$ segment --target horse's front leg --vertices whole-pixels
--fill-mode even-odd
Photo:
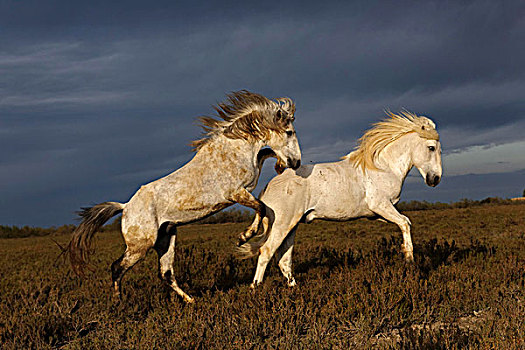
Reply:
[[[370,210],[379,215],[388,221],[397,224],[401,230],[403,235],[404,244],[403,245],[403,250],[405,254],[405,259],[409,262],[414,262],[413,252],[413,248],[410,229],[411,225],[409,218],[399,213],[397,210],[389,200],[386,199],[381,201],[375,201],[369,205]]]
[[[243,232],[239,236],[238,246],[243,244],[249,240],[258,230],[260,225],[261,220],[265,215],[265,205],[261,201],[256,198],[249,192],[244,188],[239,191],[235,193],[231,196],[231,200],[240,204],[246,206],[255,210],[256,212],[255,218],[251,225]]]

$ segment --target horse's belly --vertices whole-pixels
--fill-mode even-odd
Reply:
[[[347,208],[337,207],[335,208],[328,208],[330,209],[323,208],[315,209],[308,213],[306,217],[306,222],[308,223],[316,219],[324,220],[341,221],[347,221],[355,219],[365,217],[372,216],[375,214],[369,210],[358,208],[351,209]]]
[[[364,202],[364,199],[359,196],[348,195],[341,191],[332,191],[321,196],[315,206],[315,217],[321,219],[344,221],[368,215],[368,210]]]
[[[342,208],[338,208],[336,209],[324,210],[320,211],[314,210],[309,215],[308,220],[310,221],[314,219],[322,219],[329,220],[344,221],[349,220],[360,216],[358,211],[349,211]]]
[[[229,203],[224,202],[218,203],[204,207],[188,207],[183,209],[179,208],[169,208],[159,217],[159,221],[165,222],[168,221],[178,224],[182,224],[195,221],[203,218],[213,214],[232,205],[232,203],[228,202]]]
[[[198,220],[206,216],[210,215],[231,205],[232,203],[224,199],[222,195],[215,192],[207,193],[198,188],[180,187],[172,191],[158,191],[156,212],[160,223],[167,221],[181,224]]]

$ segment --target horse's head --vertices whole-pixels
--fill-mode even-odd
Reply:
[[[412,160],[414,165],[419,171],[428,186],[434,187],[438,185],[441,179],[442,174],[441,145],[438,140],[427,139],[417,135],[416,147],[415,145],[412,156]]]
[[[192,142],[194,149],[198,151],[201,147],[211,141],[218,135],[223,135],[228,139],[241,139],[263,147],[268,146],[273,150],[278,159],[276,170],[280,171],[287,167],[297,169],[300,165],[301,153],[293,124],[295,109],[295,103],[289,98],[279,98],[271,100],[261,95],[244,90],[229,94],[227,102],[219,103],[215,108],[218,118],[204,116],[200,118],[205,134],[203,138]]]
[[[350,159],[356,166],[360,166],[364,170],[369,169],[374,170],[378,169],[376,162],[385,151],[386,155],[381,166],[399,166],[401,172],[408,171],[414,166],[419,170],[427,185],[434,187],[438,185],[441,179],[442,172],[441,153],[441,147],[435,123],[431,119],[403,110],[398,115],[386,110],[388,118],[377,123],[360,138],[358,148],[342,159]]]
[[[301,160],[301,152],[294,126],[293,125],[294,118],[292,113],[287,113],[283,110],[279,110],[277,113],[276,118],[280,119],[279,124],[282,126],[278,129],[275,129],[270,132],[267,144],[275,153],[278,158],[278,163],[296,169],[300,166]]]

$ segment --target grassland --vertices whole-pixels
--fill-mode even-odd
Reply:
[[[122,303],[116,304],[111,298],[109,265],[123,252],[123,243],[118,231],[102,232],[96,238],[97,253],[92,258],[92,270],[84,280],[74,276],[66,262],[59,260],[55,263],[59,250],[51,238],[65,245],[70,235],[59,232],[43,237],[0,239],[0,345],[6,349],[41,348],[83,349],[88,348],[212,349],[293,348],[474,348],[517,349],[525,347],[525,205],[492,205],[479,207],[407,212],[412,221],[416,263],[406,265],[400,250],[400,233],[394,225],[364,220],[345,223],[321,222],[300,226],[294,256],[297,287],[291,290],[286,286],[275,263],[270,265],[265,282],[254,292],[249,287],[255,268],[255,260],[237,261],[232,254],[237,234],[246,224],[193,225],[180,228],[177,253],[176,276],[181,286],[197,298],[194,305],[183,304],[157,277],[157,259],[153,251],[124,278]]]

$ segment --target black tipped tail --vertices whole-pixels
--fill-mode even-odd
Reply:
[[[78,213],[82,220],[78,227],[75,230],[67,248],[68,250],[71,264],[75,273],[82,275],[85,267],[86,267],[89,255],[93,253],[91,245],[92,238],[102,225],[114,216],[122,212],[124,208],[124,204],[113,202],[103,202],[105,203],[98,204],[90,208],[83,208]]]

